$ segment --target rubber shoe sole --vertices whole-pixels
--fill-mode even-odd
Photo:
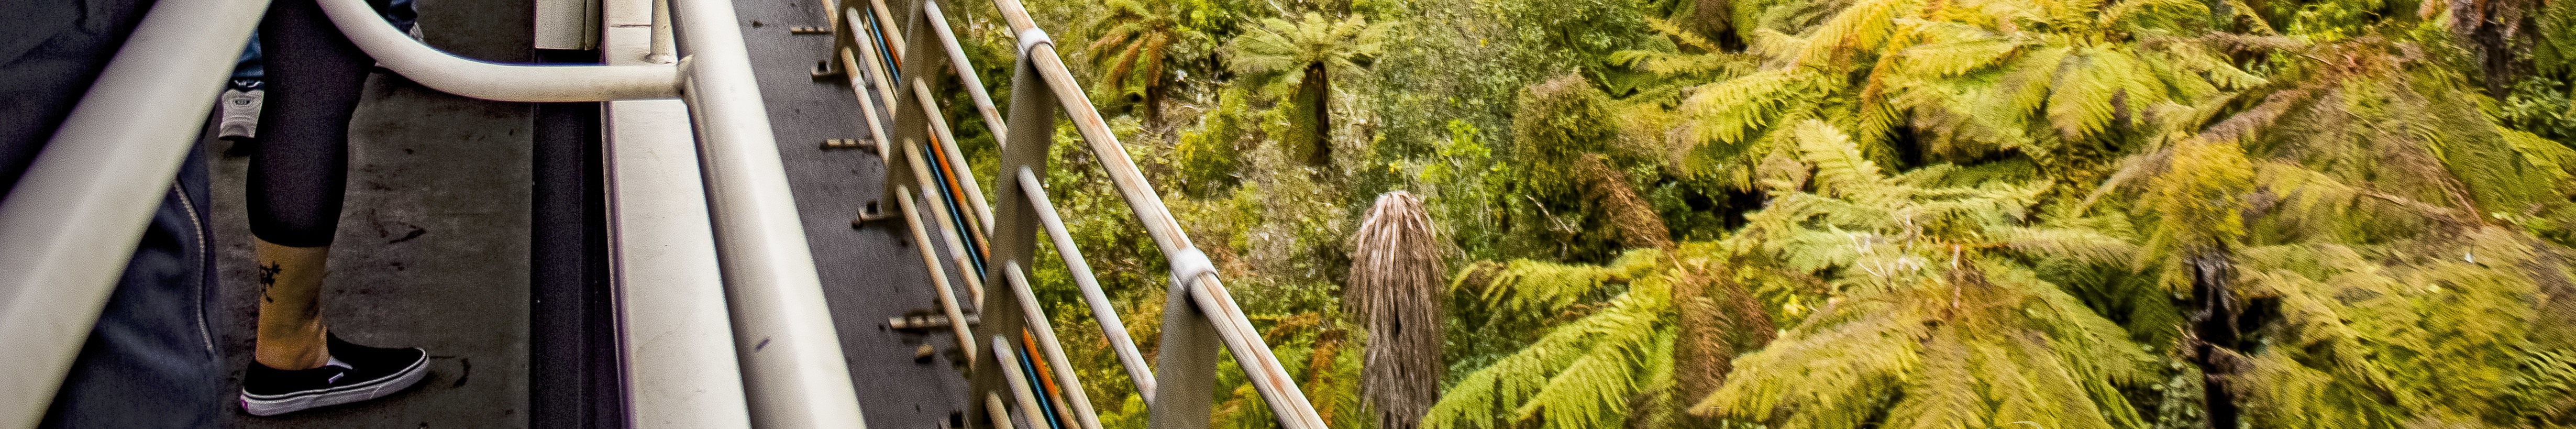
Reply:
[[[321,407],[359,402],[384,397],[408,388],[425,378],[428,359],[421,359],[394,375],[369,382],[318,390],[308,390],[279,395],[255,395],[244,393],[239,397],[244,410],[251,414],[259,416],[272,416]]]

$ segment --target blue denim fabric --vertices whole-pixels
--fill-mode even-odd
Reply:
[[[265,79],[264,60],[258,33],[254,30],[244,50],[237,61],[235,70],[231,76],[235,89],[256,89],[259,81]]]
[[[205,159],[192,151],[154,217],[40,427],[55,428],[194,428],[217,426],[227,383],[207,320],[207,306],[215,292],[208,211],[208,177]]]

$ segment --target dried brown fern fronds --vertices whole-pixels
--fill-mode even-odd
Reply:
[[[1589,182],[1590,195],[1599,210],[1605,214],[1612,231],[1618,235],[1623,246],[1633,248],[1645,247],[1668,248],[1673,245],[1668,226],[1631,184],[1627,174],[1609,166],[1599,154],[1583,156],[1575,165],[1577,175]]]
[[[1381,195],[1353,239],[1355,245],[1345,303],[1367,331],[1362,370],[1361,392],[1368,407],[1376,412],[1380,429],[1413,429],[1439,398],[1442,366],[1441,308],[1445,272],[1433,226],[1420,200],[1408,192],[1397,191]]]

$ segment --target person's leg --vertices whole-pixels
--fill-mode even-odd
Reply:
[[[274,0],[260,30],[266,64],[265,105],[257,134],[263,139],[252,160],[247,197],[252,231],[258,240],[255,263],[262,292],[254,360],[275,369],[294,370],[322,367],[329,359],[318,300],[331,242],[339,219],[345,185],[348,123],[360,97],[370,59],[347,41],[312,0]]]
[[[392,349],[353,345],[329,334],[318,305],[331,243],[341,211],[346,178],[348,123],[358,104],[371,59],[348,42],[312,0],[275,0],[260,30],[266,65],[265,105],[258,133],[261,141],[252,161],[247,194],[261,296],[253,364],[245,371],[241,401],[246,411],[256,415],[275,415],[316,407],[374,399],[406,389],[426,376],[427,354],[418,348]]]

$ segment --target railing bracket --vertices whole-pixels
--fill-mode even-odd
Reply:
[[[864,139],[842,138],[834,138],[822,140],[820,147],[824,149],[873,149],[874,142]]]
[[[837,67],[833,66],[831,61],[817,61],[809,70],[809,76],[814,79],[819,80],[841,77],[846,72]]]
[[[888,326],[893,329],[900,330],[914,330],[945,329],[951,326],[950,319],[940,314],[928,314],[931,310],[920,310],[919,313],[898,317],[888,318]],[[964,316],[968,325],[980,324],[980,317],[975,314],[968,314]]]
[[[880,201],[871,200],[863,204],[857,216],[851,222],[852,228],[863,228],[865,224],[891,220],[900,218],[895,214],[883,210]]]

